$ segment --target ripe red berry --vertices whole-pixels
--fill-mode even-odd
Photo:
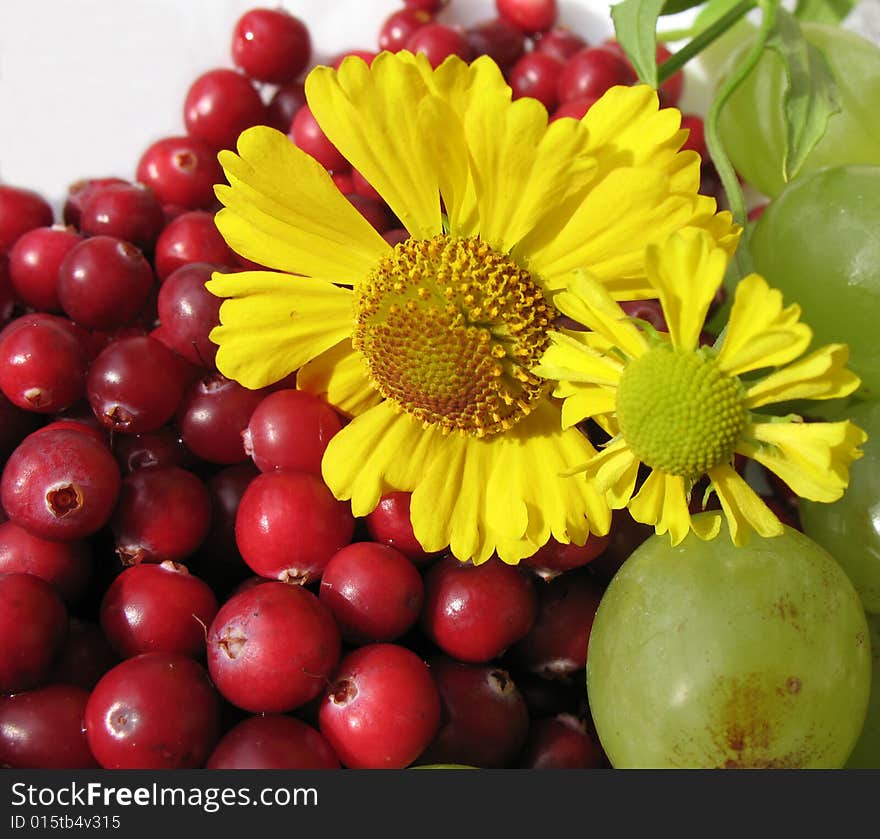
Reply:
[[[487,54],[501,69],[505,76],[512,66],[523,56],[525,49],[525,38],[521,30],[501,18],[495,18],[480,22],[466,29],[465,36],[470,54],[475,58]]]
[[[295,81],[277,88],[269,100],[267,107],[266,124],[283,132],[288,132],[294,117],[299,109],[305,104],[304,84],[299,81]]]
[[[200,75],[190,86],[184,101],[184,123],[190,136],[203,141],[215,149],[234,149],[240,133],[250,127],[265,122],[266,110],[259,93],[248,78],[234,70],[219,68]]]
[[[223,239],[216,227],[213,214],[205,211],[188,211],[180,214],[163,229],[156,242],[154,261],[159,282],[164,282],[175,270],[192,263],[212,263],[215,269],[235,264],[235,256]]]
[[[537,99],[551,112],[556,106],[558,101],[558,81],[564,66],[558,59],[546,53],[533,51],[522,56],[512,68],[508,79],[515,99],[527,96]]]
[[[102,177],[100,178],[90,178],[78,180],[69,186],[68,191],[62,211],[62,216],[65,224],[79,229],[82,209],[94,193],[105,187],[113,185],[130,185],[129,181],[116,177]]]
[[[423,10],[405,8],[393,12],[383,23],[379,31],[378,44],[380,49],[395,52],[404,49],[410,37],[415,31],[433,20],[432,14]]]
[[[377,768],[399,769],[408,766],[422,753],[436,733],[440,720],[440,698],[427,665],[411,649],[395,644],[372,644],[357,648],[343,659],[323,697],[319,710],[319,727],[345,766],[354,769]]]
[[[557,27],[542,34],[535,42],[534,49],[539,52],[551,55],[564,63],[575,53],[587,46],[583,38],[566,27]]]
[[[583,118],[592,106],[598,101],[598,97],[589,96],[569,100],[558,106],[553,112],[551,117],[551,121],[565,117],[572,118],[579,120]]]
[[[329,612],[313,593],[302,587],[279,582],[265,582],[234,594],[220,609],[208,631],[207,656],[209,672],[220,693],[232,704],[254,713],[279,713],[292,710],[310,701],[320,694],[339,661],[340,639],[338,630]]]
[[[90,695],[85,712],[85,726],[89,745],[99,764],[106,769],[165,769],[202,767],[219,737],[219,699],[204,668],[194,660],[182,655],[156,652],[139,655],[122,661],[103,676]]]
[[[291,124],[289,135],[297,147],[315,159],[326,169],[331,171],[348,168],[348,164],[344,157],[328,139],[313,115],[307,103],[298,110]]]
[[[83,233],[93,236],[101,235],[114,237],[130,243],[143,251],[151,252],[165,223],[165,218],[162,205],[152,190],[141,185],[125,184],[110,185],[95,189],[82,206],[79,226]]]
[[[80,235],[69,227],[41,227],[31,230],[19,237],[9,254],[9,275],[14,292],[24,304],[39,311],[60,313],[61,305],[58,296],[58,274],[61,263],[67,254],[81,239]]]
[[[21,236],[30,230],[41,227],[51,226],[53,221],[53,209],[44,198],[32,190],[5,185],[0,185],[0,251],[8,251]]]
[[[162,137],[145,150],[138,163],[136,171],[137,180],[152,189],[163,205],[177,205],[188,210],[209,209],[215,204],[214,185],[223,182],[224,176],[216,155],[216,149],[204,141],[191,136]]]
[[[513,25],[530,34],[544,32],[552,28],[556,21],[558,12],[556,0],[496,0],[496,7],[500,16]]]
[[[435,16],[438,13],[449,4],[450,0],[403,0],[404,7],[411,10],[422,11]]]
[[[415,537],[410,517],[411,492],[396,491],[383,496],[377,506],[365,519],[365,524],[372,539],[394,548],[404,554],[417,566],[426,565],[434,555],[426,552]]]
[[[281,7],[272,9],[264,8],[251,9],[241,16],[234,27],[232,41],[232,60],[248,77],[263,82],[282,85],[293,81],[307,66],[311,57],[311,41],[308,29],[302,21]]]
[[[119,659],[109,645],[103,633],[97,624],[71,617],[67,639],[53,667],[49,682],[54,683],[76,685],[90,692],[103,675],[118,663]]]
[[[533,720],[529,730],[527,741],[518,761],[518,767],[525,769],[590,769],[607,768],[609,764],[600,745],[581,720],[570,714],[559,714],[552,717]]]
[[[633,85],[638,79],[628,60],[613,50],[603,47],[587,47],[572,55],[565,64],[558,78],[557,90],[560,102],[587,97],[599,97],[614,85]]]
[[[471,55],[467,40],[462,29],[434,22],[427,24],[415,30],[410,36],[406,43],[406,49],[411,52],[425,54],[432,67],[437,68],[448,56],[455,55],[466,61],[470,60]]]
[[[709,162],[708,150],[706,144],[703,119],[699,116],[694,114],[683,114],[681,121],[681,128],[689,131],[688,136],[682,147],[683,150],[691,150],[697,152],[701,157],[704,163]]]
[[[543,578],[549,580],[564,572],[587,564],[600,555],[606,548],[610,540],[610,535],[600,536],[591,533],[584,545],[562,544],[552,538],[533,555],[524,559],[522,564],[531,568]]]

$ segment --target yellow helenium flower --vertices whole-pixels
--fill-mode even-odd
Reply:
[[[413,532],[428,552],[449,548],[460,560],[486,561],[494,552],[509,564],[531,554],[550,538],[582,545],[591,531],[604,534],[611,524],[609,507],[591,484],[560,479],[566,470],[596,453],[583,434],[561,427],[559,405],[549,398],[549,385],[531,372],[548,345],[548,328],[557,314],[550,297],[573,269],[586,266],[619,298],[651,294],[643,260],[645,246],[685,226],[707,229],[726,251],[733,251],[740,231],[710,198],[698,195],[699,157],[679,150],[685,137],[677,110],[660,110],[655,92],[645,86],[613,89],[581,120],[548,121],[545,109],[533,99],[511,100],[511,92],[494,62],[483,57],[469,65],[452,57],[434,71],[423,56],[383,53],[369,65],[350,57],[339,68],[317,67],[306,79],[306,94],[313,113],[329,139],[380,194],[411,236],[406,242],[391,247],[336,188],[327,172],[281,133],[261,126],[243,132],[237,150],[219,155],[230,185],[216,187],[222,208],[215,223],[237,253],[273,270],[214,275],[207,288],[225,299],[211,337],[219,346],[216,364],[224,374],[251,388],[263,387],[298,370],[297,386],[322,395],[352,419],[331,441],[323,459],[323,478],[338,499],[350,499],[355,516],[367,515],[389,490],[410,491]]]
[[[704,231],[691,230],[672,235],[666,243],[647,247],[646,271],[661,303],[669,331],[668,336],[627,317],[600,282],[584,273],[573,279],[568,290],[554,298],[556,307],[592,332],[556,331],[536,373],[558,381],[553,394],[564,399],[563,424],[566,428],[591,417],[613,438],[581,468],[614,508],[627,507],[635,520],[654,526],[658,534],[669,532],[673,545],[681,542],[692,528],[702,539],[714,538],[720,527],[720,513],[692,520],[687,503],[694,483],[706,474],[719,500],[734,543],[743,545],[752,529],[765,537],[782,534],[782,524],[733,467],[734,453],[753,459],[778,475],[798,496],[826,503],[840,498],[848,483],[848,465],[860,456],[866,434],[851,422],[804,422],[796,415],[774,416],[755,413],[758,408],[795,399],[830,399],[851,394],[860,384],[857,376],[845,368],[849,351],[843,343],[825,346],[800,359],[813,337],[796,304],[783,308],[782,295],[754,273],[738,283],[727,327],[715,348],[699,347],[699,338],[709,306],[723,279],[729,256]],[[634,492],[641,463],[651,468],[639,491]],[[776,368],[759,378],[743,375]]]

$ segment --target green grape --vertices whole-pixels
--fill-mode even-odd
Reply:
[[[871,690],[866,719],[860,736],[844,768],[880,769],[880,615],[867,615],[872,651],[872,673]]]
[[[828,61],[837,85],[841,110],[830,117],[825,133],[806,158],[798,176],[826,166],[848,164],[880,164],[880,48],[854,33],[831,25],[815,23],[800,23],[805,40],[818,48]],[[783,120],[783,95],[784,73],[782,60],[773,52],[767,51],[729,100],[720,114],[719,129],[721,141],[734,166],[746,182],[771,198],[784,188],[783,163],[785,148],[785,128]],[[728,67],[736,67],[752,44],[746,44],[730,57]]]
[[[850,466],[850,485],[842,498],[831,505],[799,500],[799,513],[805,533],[825,548],[843,568],[860,595],[865,610],[872,613],[880,613],[880,400],[849,407],[845,414],[868,433],[868,440],[863,447],[864,456]]]
[[[753,535],[747,547],[734,547],[725,528],[715,541],[701,542],[693,533],[673,548],[667,536],[652,536],[635,551],[612,580],[600,604],[590,635],[587,666],[588,697],[597,733],[611,763],[618,768],[839,768],[845,763],[860,733],[866,710],[872,674],[867,622],[857,595],[842,570],[824,550],[801,533],[787,528],[783,535],[767,540]]]
[[[795,180],[768,206],[755,225],[750,241],[750,247],[756,270],[783,293],[786,303],[797,303],[801,306],[803,319],[814,331],[813,346],[836,342],[848,343],[851,351],[850,366],[862,379],[862,398],[880,397],[880,343],[877,339],[877,316],[880,311],[880,166],[846,166],[828,168]]]

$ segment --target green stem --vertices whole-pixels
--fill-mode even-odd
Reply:
[[[757,6],[757,0],[743,0],[696,36],[686,45],[674,54],[658,67],[658,84],[661,84],[693,58],[705,49],[750,11]]]

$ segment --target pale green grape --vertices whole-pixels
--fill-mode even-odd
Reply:
[[[880,616],[868,614],[867,618],[872,648],[872,672],[871,691],[867,713],[861,734],[844,768],[880,769]]]
[[[809,767],[837,768],[844,764],[861,730],[868,700],[871,666],[867,624],[858,596],[837,563],[809,538],[792,529],[770,540],[754,536],[747,547],[734,548],[725,528],[716,540],[704,543],[692,534],[675,548],[666,536],[652,536],[635,551],[613,579],[599,607],[590,637],[587,676],[590,706],[601,743],[613,765],[618,768]]]

